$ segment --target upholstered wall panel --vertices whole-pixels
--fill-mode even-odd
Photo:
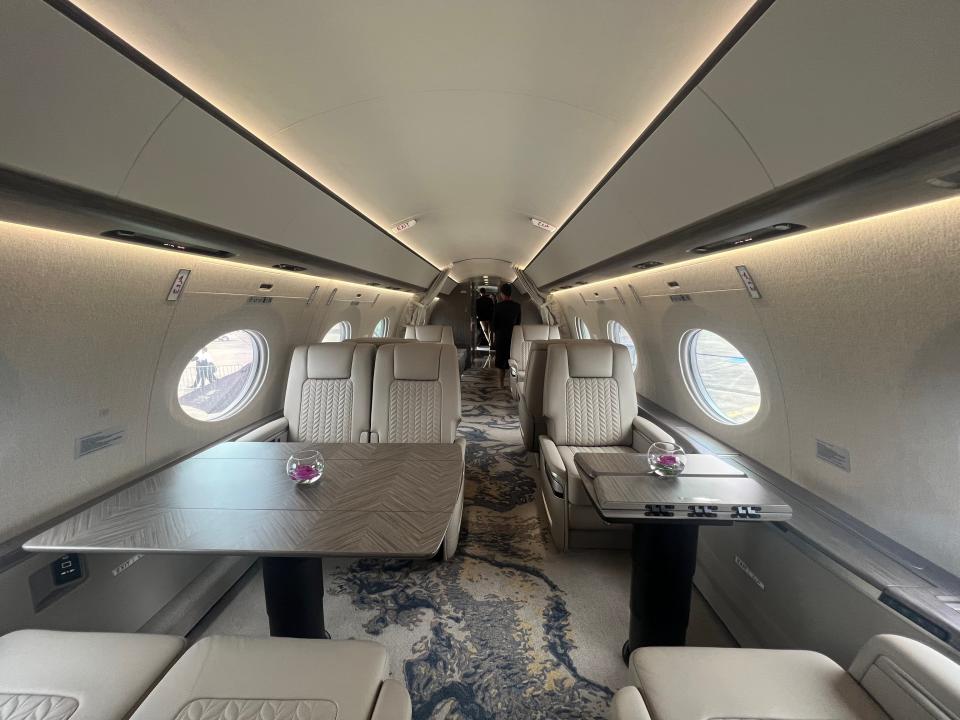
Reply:
[[[318,340],[332,323],[350,321],[354,336],[369,335],[382,316],[390,317],[394,326],[410,295],[382,290],[374,303],[325,302],[333,288],[346,297],[369,293],[370,287],[258,268],[0,222],[0,339],[0,537],[2,541],[142,473],[149,466],[187,454],[281,409],[289,352],[295,344]],[[263,386],[248,406],[225,421],[206,423],[188,418],[177,405],[176,388],[181,372],[201,346],[237,328],[257,330],[267,339],[269,360]],[[124,430],[123,442],[75,460],[75,440],[81,436],[112,429]],[[180,268],[192,271],[178,303],[165,300],[174,278]],[[321,288],[311,304],[307,302],[317,285]],[[268,292],[259,290],[262,282],[274,285]]]
[[[960,528],[956,523],[960,486],[955,477],[960,461],[960,385],[956,359],[960,356],[960,287],[954,279],[960,256],[960,198],[744,248],[571,291],[556,293],[570,323],[581,316],[596,336],[605,337],[608,320],[622,321],[637,343],[639,359],[636,375],[639,392],[785,475],[896,540],[953,571],[960,572]],[[758,417],[742,426],[724,425],[709,418],[692,400],[680,372],[679,341],[686,329],[705,328],[721,334],[742,351],[758,375],[763,397]],[[624,291],[625,302],[583,303],[578,292],[595,287],[608,291],[614,286],[635,288],[641,303]],[[846,472],[817,458],[818,438],[850,451],[851,472]],[[762,300],[750,300],[736,272],[745,263],[761,290]],[[666,281],[680,282],[674,293],[689,295],[689,301],[671,302]]]

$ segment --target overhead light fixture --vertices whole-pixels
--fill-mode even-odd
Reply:
[[[658,261],[652,260],[650,261],[646,261],[633,265],[633,268],[640,270],[643,270],[661,266],[665,263]]]
[[[806,229],[806,226],[794,223],[779,223],[721,240],[699,246],[691,249],[690,252],[701,254],[706,254],[720,251],[770,239]]]
[[[556,227],[542,220],[535,218],[531,217],[530,219],[532,224],[536,227],[551,233],[556,231]]]
[[[394,233],[398,234],[410,229],[417,224],[417,220],[412,218],[394,225],[392,229]]]
[[[106,231],[100,234],[104,237],[147,246],[166,249],[185,253],[222,258],[234,258],[235,254],[228,251],[190,244],[145,234],[134,231],[117,229]]]
[[[302,266],[284,263],[280,263],[272,265],[273,268],[293,272],[302,272],[306,270],[306,268]]]

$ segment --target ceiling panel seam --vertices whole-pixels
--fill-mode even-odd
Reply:
[[[702,86],[698,86],[697,90],[703,94],[717,109],[729,123],[732,128],[737,132],[754,157],[770,183],[772,189],[777,187],[770,173],[757,152],[744,133],[723,108]]]
[[[157,133],[166,121],[185,99],[181,96],[173,105],[167,113],[162,117],[153,130],[148,136],[138,151],[133,161],[124,176],[115,196],[120,198],[131,174],[133,170],[136,166],[145,150],[149,145]]]

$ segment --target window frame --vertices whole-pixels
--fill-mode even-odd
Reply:
[[[322,343],[327,343],[342,342],[350,340],[352,337],[352,326],[350,322],[345,320],[341,320],[331,325],[322,337],[320,341]],[[337,340],[327,340],[328,336],[337,328],[341,328],[341,337]]]
[[[259,393],[263,386],[270,360],[269,343],[261,332],[248,328],[238,328],[233,330],[218,333],[192,353],[186,366],[181,370],[175,390],[176,405],[182,413],[194,421],[202,423],[215,423],[224,421],[236,415],[246,408]],[[187,411],[179,396],[180,381],[193,360],[202,348],[226,335],[243,332],[252,340],[254,366],[242,388],[235,398],[219,413],[205,417],[199,417]]]
[[[607,338],[612,342],[623,345],[627,348],[630,355],[631,361],[632,369],[636,370],[638,366],[638,353],[636,343],[630,333],[624,325],[615,319],[612,319],[607,322]],[[629,341],[629,343],[620,341],[614,337],[614,327],[619,328]]]
[[[735,349],[745,361],[748,368],[756,380],[759,389],[760,378],[749,359],[736,346],[720,333],[702,328],[686,330],[681,337],[679,345],[679,358],[682,376],[688,392],[700,409],[711,419],[726,426],[735,427],[745,426],[760,416],[763,404],[763,392],[760,388],[759,402],[756,412],[746,420],[738,421],[727,416],[712,397],[699,372],[699,364],[696,358],[696,344],[701,332],[708,332],[715,335]]]
[[[389,316],[383,316],[376,324],[372,332],[372,337],[377,338],[385,338],[389,337],[390,327],[390,320]],[[381,324],[383,325],[383,333],[378,335],[377,331]]]
[[[578,340],[589,340],[593,339],[592,334],[585,321],[581,317],[577,316],[575,318],[575,328]]]

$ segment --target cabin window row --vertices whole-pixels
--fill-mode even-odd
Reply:
[[[746,357],[730,342],[718,334],[704,329],[692,329],[681,337],[679,355],[681,372],[687,389],[700,409],[715,421],[729,425],[742,425],[753,419],[760,411],[761,393],[758,378]],[[636,345],[631,335],[621,323],[611,319],[607,325],[607,338],[624,346],[629,350],[633,370],[637,368],[638,359]],[[575,317],[575,332],[579,339],[591,339],[590,329],[582,318]]]
[[[221,335],[201,347],[193,356],[181,373],[177,388],[177,400],[184,413],[195,420],[210,422],[223,420],[242,410],[259,391],[266,373],[269,354],[266,339],[254,330],[240,329]],[[322,338],[322,342],[339,342],[352,338],[352,328],[350,322],[340,321],[332,326]],[[384,317],[375,325],[373,337],[386,337],[389,332],[390,318]]]

